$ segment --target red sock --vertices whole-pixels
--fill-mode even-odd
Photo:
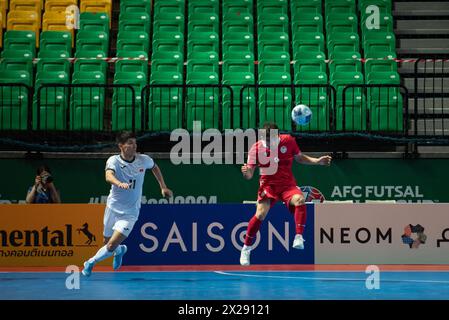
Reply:
[[[254,240],[256,237],[257,233],[259,230],[262,223],[262,220],[260,220],[255,216],[253,216],[251,220],[249,222],[245,239],[244,243],[246,246],[250,246],[253,244]]]
[[[296,234],[303,234],[305,226],[307,214],[306,209],[306,205],[302,205],[300,206],[296,206],[294,210],[294,217],[296,229]]]

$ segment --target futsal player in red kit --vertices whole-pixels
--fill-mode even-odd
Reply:
[[[240,264],[244,266],[250,265],[250,255],[253,243],[262,223],[271,207],[278,201],[283,201],[289,210],[294,216],[296,229],[296,233],[293,244],[293,248],[298,249],[304,249],[304,243],[303,234],[306,222],[306,210],[305,199],[300,189],[297,184],[292,172],[292,167],[293,161],[303,164],[312,165],[321,165],[330,166],[332,158],[329,156],[323,156],[319,158],[314,158],[306,155],[301,152],[296,142],[295,138],[290,135],[284,134],[279,135],[277,125],[273,123],[265,123],[262,132],[267,132],[250,149],[247,162],[241,168],[244,178],[249,180],[253,177],[256,167],[260,167],[260,179],[257,202],[257,207],[256,212],[249,222],[243,247],[241,253],[240,260]]]

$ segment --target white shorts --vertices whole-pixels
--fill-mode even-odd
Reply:
[[[106,207],[104,217],[104,231],[103,233],[104,237],[109,238],[113,235],[114,230],[119,232],[125,236],[128,237],[132,230],[134,225],[138,218],[138,215],[128,214],[120,214],[116,212],[108,207]]]

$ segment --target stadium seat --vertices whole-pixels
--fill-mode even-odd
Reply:
[[[18,11],[10,11],[7,16],[7,30],[10,31],[12,30],[34,32],[35,34],[35,39],[36,47],[40,46],[39,45],[39,31],[40,27],[38,18],[38,14],[36,12]]]
[[[187,88],[187,101],[186,108],[187,130],[193,130],[193,121],[201,121],[203,129],[212,128],[218,128],[219,111],[218,107],[219,103],[219,88],[214,88],[202,87],[202,85],[208,85],[210,84],[217,85],[219,80],[218,74],[213,72],[190,72],[187,76],[187,84],[196,86]]]
[[[163,72],[152,72],[150,83],[150,85],[155,86],[150,88],[148,107],[148,122],[149,130],[155,131],[162,130],[171,130],[182,127],[182,104],[183,100],[182,91],[182,73],[177,71],[167,71]],[[178,85],[178,87],[157,87],[157,85]]]
[[[7,31],[4,36],[4,42],[3,46],[5,50],[25,50],[31,52],[33,59],[36,55],[36,36],[35,32],[29,31]]]
[[[104,13],[84,12],[80,14],[80,18],[79,22],[80,26],[80,30],[93,31],[102,31],[109,34],[109,31],[110,19],[108,15]]]
[[[119,130],[126,130],[133,129],[133,107],[132,103],[133,97],[133,91],[129,88],[124,87],[114,88],[112,108],[112,130],[116,131]],[[127,72],[115,71],[114,84],[119,85],[131,85],[134,90],[135,121],[134,124],[136,129],[140,130],[142,127],[141,97],[142,91],[147,82],[147,77],[145,73],[141,72]]]
[[[40,50],[57,51],[66,51],[71,53],[72,49],[72,35],[70,32],[56,31],[45,31],[41,33],[40,42]]]
[[[334,86],[337,91],[336,114],[337,114],[336,123],[336,129],[349,131],[358,130],[366,130],[366,99],[363,88],[359,87],[349,88],[344,90],[347,85],[364,85],[364,78],[362,73],[358,72],[338,72],[333,75],[333,79],[330,84]],[[343,102],[345,102],[345,110],[343,110],[344,105]]]
[[[70,129],[77,131],[81,130],[86,131],[97,131],[103,129],[103,120],[105,100],[105,89],[98,87],[76,87],[72,89],[70,109]],[[100,72],[75,72],[72,77],[72,84],[104,84],[107,82],[104,74]]]
[[[0,71],[0,84],[17,84],[17,86],[11,87],[0,87],[1,106],[2,112],[0,112],[0,130],[26,130],[28,127],[27,123],[28,115],[28,102],[29,100],[28,95],[31,89],[31,75],[26,71],[19,71],[15,70],[7,71]],[[30,88],[25,87],[21,85],[26,85]]]
[[[121,13],[119,21],[119,32],[129,31],[138,32],[146,32],[149,36],[150,30],[150,26],[151,22],[150,15],[144,11],[140,13]]]
[[[82,13],[86,12],[95,13],[104,13],[108,15],[108,17],[112,17],[112,0],[80,0],[80,12]]]
[[[120,3],[120,13],[146,13],[151,16],[151,0],[121,0]]]
[[[46,0],[45,3],[45,12],[66,12],[67,7],[72,6],[72,5],[77,6],[78,2],[77,0]]]

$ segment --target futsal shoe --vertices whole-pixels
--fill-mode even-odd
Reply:
[[[293,244],[293,248],[296,249],[303,250],[304,248],[304,244],[305,240],[303,238],[301,234],[297,234],[294,239]]]
[[[246,246],[244,246],[241,251],[240,262],[241,265],[244,266],[249,266],[250,264],[250,258],[251,248]]]
[[[123,257],[127,251],[127,246],[125,245],[121,245],[120,247],[121,251],[114,254],[113,263],[113,268],[114,270],[118,270],[121,267],[122,263]]]
[[[87,261],[85,262],[84,263],[84,267],[82,271],[82,274],[87,277],[89,277],[91,275],[93,267],[94,267],[94,263],[89,263],[91,262]]]

